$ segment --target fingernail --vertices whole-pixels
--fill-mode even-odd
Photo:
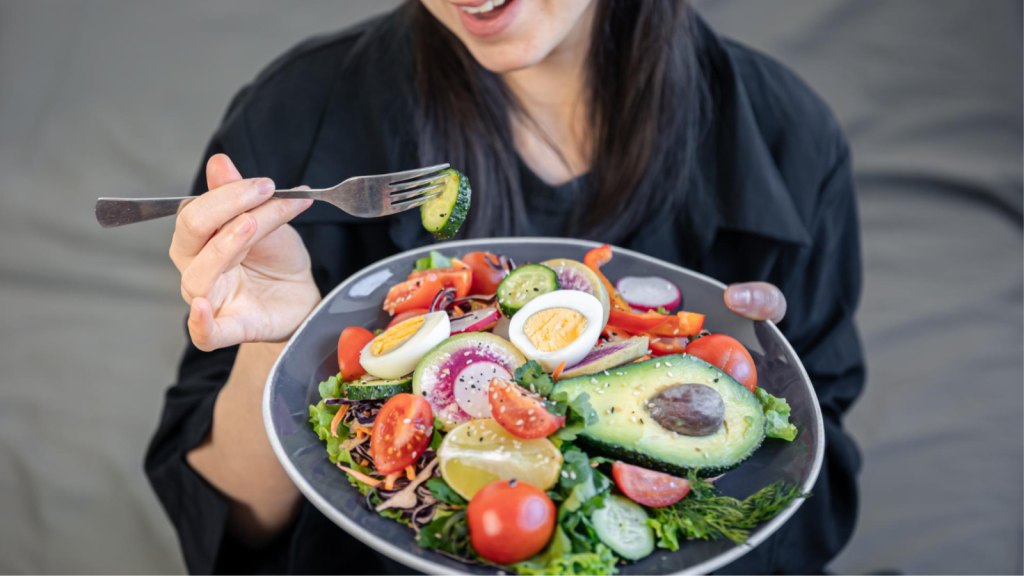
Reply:
[[[240,219],[240,222],[235,226],[234,233],[237,235],[243,235],[247,233],[252,229],[253,223],[253,217],[244,217]]]
[[[727,303],[731,308],[746,309],[751,305],[752,295],[750,288],[734,286],[729,288],[726,292]]]
[[[255,185],[259,194],[263,196],[267,196],[273,193],[275,189],[275,185],[273,181],[267,178],[260,178],[255,181]]]

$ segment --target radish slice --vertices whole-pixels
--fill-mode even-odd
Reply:
[[[620,279],[615,286],[617,290],[633,308],[640,310],[654,310],[661,307],[671,311],[681,304],[681,293],[675,285],[666,279],[654,276],[644,277],[627,276]]]
[[[507,380],[512,377],[511,373],[501,365],[492,362],[478,361],[469,365],[456,375],[454,387],[454,397],[459,407],[473,418],[491,418],[491,409],[489,399],[487,398],[490,382],[493,378]]]
[[[485,308],[470,312],[461,316],[451,319],[451,335],[469,332],[475,332],[482,331],[489,328],[497,322],[500,316],[500,311],[496,308]]]

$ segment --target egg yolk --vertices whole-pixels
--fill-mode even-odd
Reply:
[[[550,352],[562,349],[581,336],[587,325],[587,318],[578,311],[567,308],[548,308],[534,314],[527,319],[523,326],[523,331],[529,341],[538,349],[544,352]]]
[[[370,345],[370,350],[373,355],[380,355],[386,353],[395,348],[403,344],[419,331],[425,322],[425,316],[419,316],[404,321],[390,328],[375,338]]]

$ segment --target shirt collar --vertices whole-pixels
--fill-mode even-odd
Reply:
[[[756,235],[784,243],[806,246],[811,244],[811,237],[791,198],[788,186],[779,171],[757,122],[747,89],[736,68],[735,62],[715,33],[698,17],[697,26],[713,101],[711,125],[699,149],[698,193],[690,200],[698,222],[693,222],[708,232],[698,238],[705,254],[709,250],[717,229]]]

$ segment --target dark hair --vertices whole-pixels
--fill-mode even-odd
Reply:
[[[587,84],[592,145],[589,181],[593,192],[571,218],[570,234],[618,243],[638,230],[655,211],[675,208],[689,182],[698,138],[701,132],[707,90],[699,64],[693,11],[683,0],[598,0],[587,64]],[[526,114],[500,76],[481,67],[464,45],[419,3],[414,1],[414,39],[419,96],[418,123],[420,159],[424,164],[447,161],[467,174],[475,191],[468,226],[469,236],[498,236],[523,234],[526,215],[520,188],[518,163],[510,122],[512,113]]]

